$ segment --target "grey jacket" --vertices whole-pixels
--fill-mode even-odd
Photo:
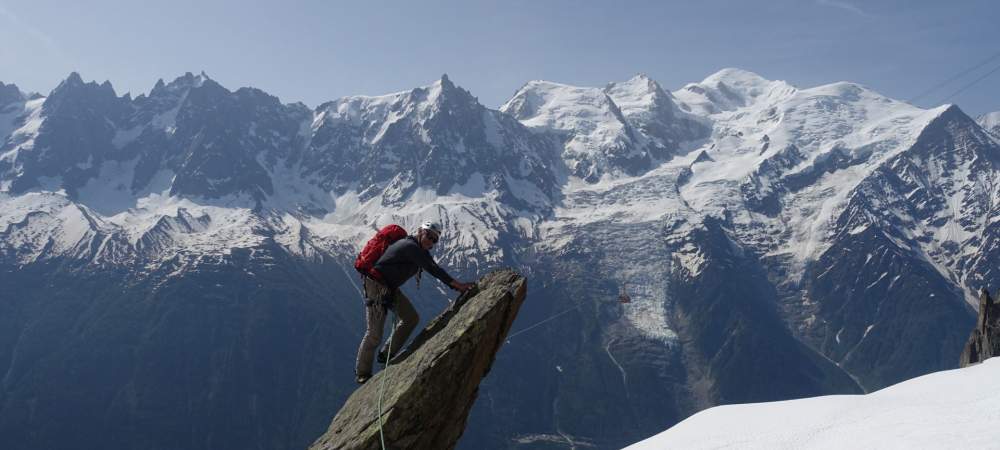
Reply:
[[[382,276],[382,280],[389,288],[396,289],[417,273],[418,269],[422,269],[446,284],[450,284],[454,280],[445,270],[438,266],[428,251],[423,249],[414,236],[408,236],[390,245],[374,265],[374,270]]]

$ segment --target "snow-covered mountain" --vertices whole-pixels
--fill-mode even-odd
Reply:
[[[985,114],[979,117],[977,121],[983,128],[992,134],[995,138],[1000,139],[1000,111]]]
[[[13,130],[16,120],[25,113],[25,103],[27,99],[27,95],[23,93],[14,85],[6,85],[0,81],[0,136],[9,136]]]
[[[678,153],[682,143],[706,136],[709,128],[696,118],[678,110],[670,93],[665,91],[654,81],[643,75],[639,75],[625,82],[610,84],[603,89],[578,87],[543,81],[532,81],[523,86],[500,110],[514,117],[534,131],[563,142],[562,159],[567,165],[571,174],[588,182],[595,182],[606,176],[641,174]]]
[[[1000,392],[991,388],[1000,374],[1000,358],[994,358],[976,366],[930,374],[903,382],[868,395],[828,396],[779,402],[720,406],[700,412],[668,430],[628,447],[629,450],[679,448],[690,449],[714,449],[721,448],[766,449],[785,448],[818,449],[867,448],[897,449],[990,448],[996,446],[1000,433],[996,426],[1000,409]]]
[[[995,225],[1000,188],[997,181],[998,148],[974,123],[954,106],[923,110],[884,97],[861,86],[843,82],[800,91],[738,70],[724,70],[699,84],[687,86],[676,95],[686,106],[709,113],[715,124],[714,136],[679,188],[680,195],[698,214],[724,217],[731,225],[732,237],[760,257],[777,289],[786,322],[812,345],[857,377],[868,388],[878,388],[901,378],[879,374],[894,351],[885,343],[916,339],[927,348],[940,348],[939,359],[950,355],[962,337],[947,338],[947,345],[940,346],[949,328],[969,320],[968,308],[956,299],[974,300],[975,289],[992,276],[982,257],[995,254]],[[916,328],[919,314],[885,314],[882,309],[918,308],[948,315],[945,327]],[[694,273],[700,271],[698,253],[679,252],[678,258]],[[924,373],[926,367],[906,369],[908,377]],[[909,364],[901,360],[892,366],[901,369]]]
[[[320,106],[311,124],[313,137],[302,161],[307,173],[316,177],[322,187],[342,194],[353,185],[365,186],[363,200],[389,188],[390,193],[383,197],[383,206],[406,199],[418,188],[431,187],[438,196],[461,189],[494,189],[504,197],[498,200],[530,209],[549,207],[545,199],[554,196],[557,188],[550,172],[559,160],[552,155],[546,141],[532,136],[521,124],[498,112],[484,107],[464,89],[456,86],[445,76],[432,85],[407,92],[377,97],[348,97]]]
[[[98,436],[127,448],[146,438],[167,446],[177,438],[206,449],[268,441],[267,448],[302,447],[320,434],[346,394],[363,314],[350,261],[375,228],[394,221],[410,228],[427,219],[443,222],[446,233],[435,255],[453,273],[468,280],[490,268],[512,264],[529,276],[529,297],[518,321],[523,327],[554,318],[510,340],[483,386],[462,445],[472,448],[584,445],[617,449],[713,405],[872,390],[925,373],[954,367],[973,320],[969,301],[980,286],[1000,283],[1000,145],[954,105],[922,110],[849,82],[804,89],[728,68],[671,93],[643,75],[598,89],[530,81],[497,111],[487,108],[445,76],[430,85],[390,95],[345,97],[310,110],[248,87],[230,91],[204,75],[187,74],[133,99],[73,74],[45,98],[0,84],[0,282],[13,287],[0,308],[0,435],[27,447],[57,448]],[[426,318],[443,306],[441,285],[405,287]],[[86,373],[86,394],[69,406],[64,397],[79,385],[64,373]],[[109,411],[72,425],[62,412],[69,409]],[[163,367],[185,367],[179,386]],[[219,418],[218,410],[235,411],[232,420]],[[632,298],[626,305],[616,302],[622,290]]]

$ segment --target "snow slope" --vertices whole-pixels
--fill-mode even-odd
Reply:
[[[741,237],[748,242],[760,241],[764,253],[791,253],[801,261],[813,259],[825,249],[823,244],[829,235],[831,221],[841,210],[856,186],[893,155],[910,147],[925,126],[946,108],[924,110],[890,99],[859,85],[840,82],[799,91],[781,81],[769,81],[749,72],[725,68],[698,84],[689,85],[674,94],[684,108],[707,114],[715,125],[712,139],[702,148],[712,160],[692,166],[692,176],[680,189],[685,202],[700,213],[720,217],[727,213],[736,213],[734,221],[745,224],[745,230],[763,230],[769,225],[784,229],[778,234],[749,231]],[[841,153],[850,154],[850,165],[819,176],[808,186],[781,198],[781,180],[812,171]],[[746,209],[744,201],[774,197],[783,204],[774,220]]]
[[[977,120],[978,123],[1000,141],[1000,110],[982,115]]]
[[[1000,390],[996,390],[996,380],[1000,379],[1000,358],[994,358],[976,366],[934,373],[906,381],[871,394],[851,396],[827,396],[779,402],[721,406],[702,411],[662,433],[626,448],[632,450],[673,449],[717,449],[728,448],[751,449],[913,449],[1000,448]]]
[[[593,184],[604,178],[615,178],[625,175],[638,175],[655,167],[658,163],[671,158],[681,143],[703,137],[707,134],[707,128],[699,119],[679,110],[672,96],[655,82],[644,75],[638,75],[624,82],[612,83],[603,88],[579,87],[545,81],[532,81],[523,86],[499,111],[510,115],[535,132],[556,137],[563,145],[561,156],[571,174]]]

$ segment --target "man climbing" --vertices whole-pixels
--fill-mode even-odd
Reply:
[[[395,311],[399,320],[392,334],[392,339],[379,353],[379,361],[384,362],[389,352],[397,354],[419,321],[419,316],[409,299],[400,291],[399,287],[421,270],[425,271],[454,289],[463,292],[473,287],[474,283],[465,283],[455,280],[443,269],[436,264],[429,251],[440,240],[441,228],[437,223],[424,222],[419,228],[417,233],[398,240],[390,245],[364,277],[364,284],[366,320],[366,332],[360,344],[356,364],[356,381],[361,385],[371,377],[374,353],[382,337],[387,308]]]

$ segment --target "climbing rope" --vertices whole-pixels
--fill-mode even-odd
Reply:
[[[579,309],[583,305],[578,303],[578,305],[558,313],[543,320],[528,327],[518,331],[508,336],[506,340],[509,344],[510,339],[520,334],[531,330],[569,312]],[[628,303],[628,301],[623,302],[619,300],[613,303]]]
[[[983,60],[974,66],[962,71],[947,79],[931,87],[906,101],[906,103],[912,104],[916,101],[925,97],[979,69],[994,61],[1000,57],[1000,53],[996,53]],[[951,96],[947,97],[939,103],[942,103],[956,94],[952,94]],[[971,84],[974,84],[982,80],[977,80]],[[987,76],[993,72],[991,71]]]
[[[563,311],[541,321],[517,332],[512,334],[507,337],[506,341],[508,342],[514,337],[522,333],[526,332],[543,324],[550,321],[571,311],[579,309],[580,305],[578,305],[571,308]]]
[[[385,363],[385,367],[383,370],[380,385],[380,390],[377,403],[378,414],[379,434],[382,450],[386,450],[383,428],[383,420],[382,401],[384,393],[387,374],[390,365],[392,354],[392,349],[391,344],[395,331],[397,319],[398,318],[394,310],[392,313],[392,330],[388,339],[387,346],[387,351]]]
[[[391,346],[397,323],[398,317],[394,309],[392,312],[392,330],[388,338],[385,367],[382,371],[377,406],[379,433],[380,441],[382,450],[386,450],[383,426],[384,426],[383,419],[382,401],[384,396],[385,386],[388,371],[393,354],[393,350]],[[464,301],[463,296],[472,292],[472,290],[468,290],[457,298],[455,302],[460,306]]]

